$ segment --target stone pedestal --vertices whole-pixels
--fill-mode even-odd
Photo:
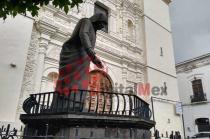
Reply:
[[[48,139],[151,139],[150,130],[154,125],[156,123],[150,119],[153,114],[149,108],[149,104],[144,101],[135,95],[109,92],[92,91],[84,90],[71,90],[68,95],[58,95],[57,93],[53,92],[35,94],[31,94],[29,98],[24,101],[23,105],[23,109],[28,114],[22,114],[20,117],[21,121],[25,124],[24,136],[23,139],[32,139],[30,138],[41,139],[43,138]],[[109,98],[109,101],[106,99]]]
[[[26,124],[24,135],[24,139],[28,139],[32,137],[40,138],[55,139],[150,139],[151,137],[150,129],[154,126],[154,122],[149,120],[145,120],[137,118],[122,117],[116,116],[99,116],[101,115],[96,116],[89,114],[77,115],[79,114],[63,114],[59,115],[40,115],[36,116],[28,115],[21,115],[20,119]]]

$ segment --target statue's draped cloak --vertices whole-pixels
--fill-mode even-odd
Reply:
[[[99,29],[97,25],[100,25],[100,21],[107,24],[107,17],[102,14],[96,14],[89,18],[84,18],[79,21],[76,26],[72,34],[70,39],[63,44],[62,49],[60,54],[59,71],[59,75],[56,86],[55,93],[53,97],[52,105],[52,109],[54,109],[57,111],[61,111],[65,109],[72,109],[78,111],[84,111],[87,110],[83,108],[84,104],[84,100],[87,94],[87,91],[75,91],[78,90],[88,90],[89,78],[89,71],[90,61],[95,61],[95,55],[94,50],[96,39],[96,30]],[[64,95],[58,95],[62,93]]]
[[[88,18],[84,18],[79,21],[74,30],[71,37],[68,41],[63,44],[62,49],[60,55],[59,71],[59,75],[56,87],[56,91],[62,94],[68,95],[69,94],[69,90],[76,90],[74,89],[86,90],[88,89],[89,77],[89,68],[91,59],[87,52],[87,49],[91,49],[93,52],[93,50],[95,46],[96,36],[96,32],[91,21],[92,20]]]

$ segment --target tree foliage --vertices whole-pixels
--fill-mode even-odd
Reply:
[[[6,19],[8,15],[12,15],[14,17],[18,14],[26,14],[27,11],[30,12],[33,17],[38,15],[38,12],[39,8],[50,3],[51,1],[54,6],[59,8],[65,11],[66,14],[68,12],[70,8],[72,8],[76,6],[78,7],[79,4],[83,2],[83,0],[0,0],[0,18]]]

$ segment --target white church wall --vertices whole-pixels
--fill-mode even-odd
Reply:
[[[171,33],[164,29],[160,26],[154,22],[149,19],[145,17],[145,33],[147,54],[147,65],[172,75],[175,76],[176,76],[175,67],[174,56],[172,42]]]
[[[175,110],[175,104],[177,103],[173,103],[165,101],[161,101],[154,99],[153,104],[154,102],[154,111],[156,124],[155,128],[162,134],[166,137],[166,133],[167,131],[169,136],[170,135],[172,131],[179,131],[183,138],[183,131],[181,115],[176,115]]]
[[[22,83],[25,67],[27,54],[30,41],[31,37],[32,28],[33,24],[33,20],[26,17],[24,17],[20,15],[18,15],[18,16],[14,18],[8,17],[5,21],[1,20],[0,21],[0,40],[1,44],[0,45],[3,50],[0,51],[0,85],[0,99],[1,97],[0,106],[0,121],[10,122],[14,122],[15,120],[15,116],[17,108],[19,95],[20,95]]]
[[[144,15],[145,36],[147,71],[147,82],[150,83],[151,87],[162,87],[167,86],[167,95],[161,95],[161,88],[159,94],[160,95],[152,95],[152,96],[164,99],[175,101],[179,101],[178,89],[177,82],[175,67],[173,47],[170,29],[169,7],[166,3],[161,0],[144,0]],[[175,110],[175,102],[171,103],[166,101],[158,101],[154,98],[154,109],[155,113],[154,114],[156,123],[156,129],[162,134],[166,137],[166,130],[169,134],[173,131],[180,131],[183,137],[183,131],[182,120],[181,115],[176,115]],[[164,86],[164,82],[166,83]]]
[[[161,73],[158,71],[156,71],[152,69],[148,68],[148,83],[150,83],[154,88],[154,86],[161,87],[166,87],[167,94],[164,94],[164,92],[161,96],[161,91],[162,91],[160,88],[159,95],[154,95],[159,93],[154,93],[153,97],[154,96],[160,97],[164,99],[168,99],[176,101],[177,101],[181,100],[179,98],[179,94],[177,93],[178,91],[177,79],[172,76],[166,75],[168,74]]]
[[[166,134],[166,130],[170,135],[171,131],[180,131],[183,137],[183,131],[182,120],[181,115],[176,115],[175,107],[176,103],[176,102],[165,101],[161,101],[154,98],[153,100],[154,108],[154,113],[156,124],[156,129],[158,129],[160,133],[160,134],[164,134],[164,137]],[[151,91],[150,89],[151,95],[151,96],[159,98],[164,99],[175,101],[179,101],[179,98],[177,84],[177,79],[175,78],[159,72],[148,68],[148,83],[150,83],[151,89],[153,88],[151,87],[159,87],[159,92],[152,93],[152,90]],[[163,93],[161,87],[165,87],[166,84],[167,90],[166,88],[166,93]],[[151,101],[149,101],[150,102],[150,106],[152,109],[151,105]],[[166,83],[164,86],[164,82]]]
[[[144,0],[144,11],[145,15],[149,17],[149,18],[153,20],[168,30],[171,30],[170,22],[169,7],[165,2],[162,1],[164,0]]]

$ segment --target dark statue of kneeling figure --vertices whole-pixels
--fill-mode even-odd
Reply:
[[[85,101],[86,93],[77,90],[88,90],[89,78],[89,68],[91,60],[98,68],[104,68],[102,63],[94,51],[96,39],[96,34],[97,30],[103,29],[107,23],[107,16],[101,13],[98,13],[89,18],[82,18],[77,24],[69,40],[68,40],[63,44],[62,49],[60,54],[59,69],[59,76],[57,82],[56,87],[51,106],[50,111],[54,110],[60,112],[68,110],[70,112],[73,106],[74,111],[83,111],[84,101]],[[36,105],[37,105],[34,99],[28,99],[33,101],[32,103],[28,102],[26,107],[26,113],[30,113],[30,109]],[[43,109],[42,112],[46,112],[49,110]],[[24,104],[23,107],[24,109]]]
[[[65,111],[65,109],[71,110],[72,106],[75,111],[83,111],[84,102],[86,97],[86,93],[77,90],[88,90],[89,78],[89,68],[91,60],[98,68],[103,68],[102,62],[99,59],[95,54],[94,50],[95,46],[96,38],[96,34],[97,30],[104,28],[107,23],[107,17],[103,14],[96,14],[89,18],[84,18],[79,21],[76,26],[74,30],[70,39],[63,44],[62,49],[60,55],[59,72],[59,76],[56,87],[56,91],[57,95],[56,94],[54,98],[58,99],[57,104],[54,101],[54,106],[57,105],[61,109]]]

